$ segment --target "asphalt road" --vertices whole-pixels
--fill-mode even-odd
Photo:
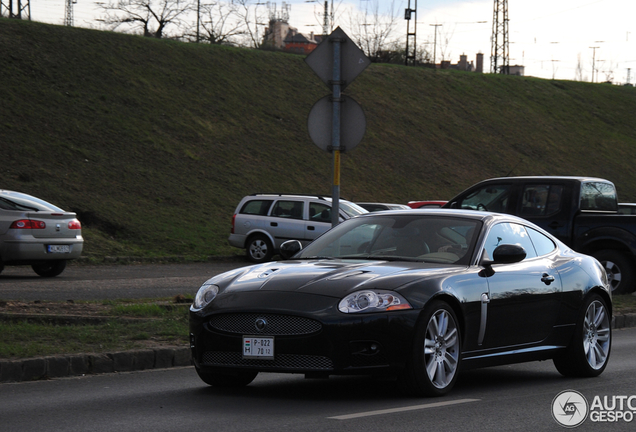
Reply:
[[[171,431],[306,431],[310,432],[341,431],[353,432],[396,431],[420,432],[427,431],[565,431],[552,417],[552,401],[564,390],[577,390],[592,405],[596,396],[612,401],[623,396],[634,396],[630,406],[636,406],[636,377],[634,373],[636,345],[636,328],[614,331],[614,344],[608,368],[601,377],[589,379],[567,379],[560,376],[550,362],[538,362],[470,371],[462,374],[455,389],[447,397],[430,399],[408,398],[399,393],[392,383],[359,377],[337,377],[326,380],[307,380],[298,375],[262,374],[248,387],[237,389],[223,389],[208,387],[199,380],[192,367],[58,379],[44,381],[0,384],[0,428],[3,432],[50,431],[112,432]],[[591,420],[591,414],[575,431],[634,431],[636,421],[600,422]],[[594,408],[595,419],[603,409]]]
[[[201,263],[177,264],[101,265],[97,266],[77,265],[69,265],[60,276],[53,278],[44,278],[37,276],[29,266],[6,267],[0,275],[0,299],[30,301],[102,300],[108,299],[171,297],[180,294],[195,294],[202,283],[214,275],[239,267],[250,265],[247,261],[220,261]]]

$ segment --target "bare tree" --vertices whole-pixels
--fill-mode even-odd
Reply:
[[[171,25],[178,27],[182,25],[185,14],[194,9],[191,1],[181,0],[113,0],[98,6],[104,10],[104,14],[101,20],[113,30],[125,27],[142,30],[144,36],[148,37],[163,38],[166,34],[166,28]]]
[[[583,70],[581,58],[581,53],[577,53],[577,64],[575,70],[575,76],[574,80],[577,81],[583,81]]]
[[[245,34],[245,25],[241,20],[237,12],[237,5],[232,1],[228,2],[224,1],[215,1],[211,3],[201,4],[199,8],[199,29],[197,29],[195,24],[186,32],[185,39],[194,42],[202,42],[221,45],[237,45],[239,37]]]
[[[263,8],[259,8],[258,6],[267,4],[256,0],[232,0],[235,5],[237,6],[236,13],[243,26],[243,31],[244,39],[240,45],[255,48],[260,48],[263,44],[263,35],[259,31],[259,26],[265,26],[268,20],[267,13]]]
[[[381,13],[379,9],[379,4],[378,0],[372,0],[371,4],[363,11],[350,15],[350,27],[352,31],[351,37],[370,59],[374,60],[384,51],[386,51],[393,31],[397,24],[397,18],[395,12],[395,2],[391,1],[386,11]]]
[[[376,62],[381,63],[404,64],[406,59],[406,48],[403,39],[394,39],[386,44],[386,48],[379,53],[376,58]],[[432,61],[432,53],[427,50],[423,45],[427,45],[427,41],[422,44],[418,45],[415,55],[415,64],[418,65],[430,64]]]

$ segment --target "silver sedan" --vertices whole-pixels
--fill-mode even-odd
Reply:
[[[8,265],[30,265],[37,274],[44,277],[53,277],[63,273],[68,260],[75,259],[81,255],[83,247],[83,240],[81,232],[81,224],[74,213],[65,211],[54,205],[33,196],[18,192],[4,190],[0,190],[0,272]]]

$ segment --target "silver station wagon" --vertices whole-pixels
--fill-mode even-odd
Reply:
[[[331,209],[332,201],[330,197],[314,195],[260,194],[245,196],[237,206],[232,219],[232,227],[228,242],[234,247],[246,249],[247,258],[254,263],[268,262],[278,250],[281,244],[288,240],[298,240],[304,245],[309,243],[332,227]],[[339,204],[340,222],[360,214],[368,212],[354,203],[340,199]]]

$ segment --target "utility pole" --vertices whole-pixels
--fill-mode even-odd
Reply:
[[[588,48],[593,49],[593,60],[592,77],[592,83],[596,82],[595,81],[594,79],[595,67],[595,53],[596,49],[601,48],[597,46],[598,47],[590,47]]]
[[[437,32],[437,27],[442,26],[442,24],[431,24],[429,25],[435,27],[434,40],[434,45],[433,64],[436,69],[436,50]]]
[[[196,27],[196,43],[199,43],[200,41],[200,0],[197,0],[197,8]]]
[[[491,41],[491,73],[509,74],[509,52],[508,5],[507,0],[494,0],[493,27]]]
[[[31,20],[30,13],[30,4],[29,0],[18,0],[15,4],[17,7],[14,12],[14,0],[0,0],[0,16],[4,16],[3,8],[9,12],[7,14],[8,18],[23,19]]]
[[[417,17],[417,0],[414,0],[414,9],[411,8],[411,0],[408,0],[408,5],[406,10],[405,8],[405,20],[407,20],[407,37],[406,42],[405,61],[405,65],[416,65],[416,39]],[[410,28],[411,24],[411,20],[413,20],[413,29]]]
[[[65,20],[64,25],[67,26],[71,26],[71,28],[74,24],[73,19],[73,5],[78,1],[76,0],[66,0],[65,3]]]

